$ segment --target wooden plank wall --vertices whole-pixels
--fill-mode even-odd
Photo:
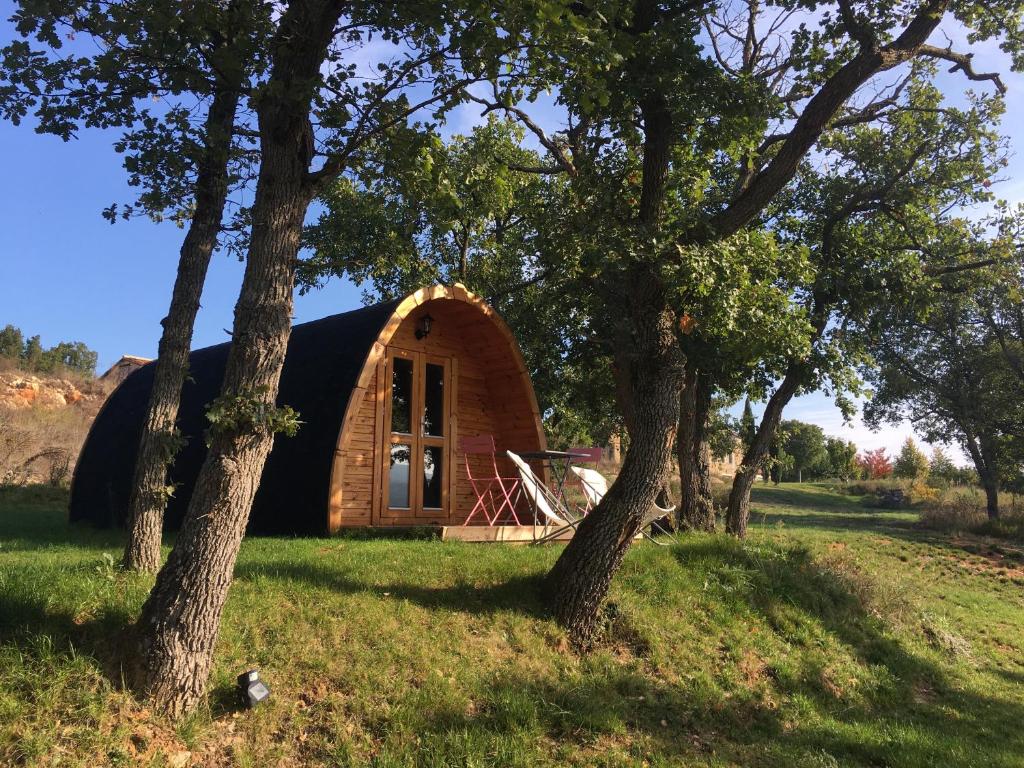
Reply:
[[[458,436],[493,434],[500,450],[538,450],[544,446],[538,432],[539,419],[527,384],[528,376],[519,364],[510,340],[480,306],[459,300],[437,299],[416,308],[399,324],[388,344],[402,348],[451,358],[457,362],[453,369],[457,388],[453,400],[453,435],[446,460],[456,468],[455,487],[448,515],[435,518],[391,516],[383,519],[378,508],[384,477],[377,449],[386,439],[381,407],[386,390],[382,362],[378,363],[370,379],[352,395],[362,398],[345,427],[341,450],[337,452],[331,507],[331,527],[376,525],[461,525],[476,501],[466,474],[464,456],[456,450]],[[414,337],[419,317],[428,312],[434,319],[431,335],[421,341]],[[482,477],[494,473],[488,457],[471,457],[471,472]],[[498,467],[503,476],[515,476],[510,461],[502,458]]]

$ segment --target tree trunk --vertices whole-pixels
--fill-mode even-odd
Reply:
[[[966,446],[974,464],[986,496],[986,510],[989,520],[999,519],[1000,514],[998,501],[999,477],[997,459],[997,450],[994,438],[983,435],[977,436],[962,423],[960,427],[967,439]]]
[[[990,520],[999,519],[1000,515],[998,498],[999,484],[999,464],[997,454],[998,450],[996,440],[991,434],[983,434],[980,439],[981,454],[987,471],[982,477],[986,495],[986,511]]]
[[[205,124],[205,148],[198,167],[194,215],[180,251],[179,263],[168,314],[162,321],[163,330],[153,377],[153,385],[136,461],[129,510],[130,528],[123,558],[124,568],[154,574],[160,566],[162,523],[167,496],[167,470],[176,452],[178,437],[176,423],[182,387],[188,370],[188,360],[194,324],[209,263],[219,234],[228,187],[228,163],[240,90],[237,84],[216,91]]]
[[[990,477],[983,482],[986,496],[986,509],[989,520],[999,520],[998,484]]]
[[[619,475],[601,502],[583,521],[548,576],[549,596],[554,614],[576,647],[585,649],[593,642],[601,605],[616,571],[654,502],[671,456],[682,375],[682,361],[674,331],[673,317],[665,308],[663,290],[655,277],[645,274],[631,279],[628,314],[633,340],[633,345],[619,347],[619,368],[628,375],[633,410],[630,446]]]
[[[714,532],[715,528],[715,517],[710,478],[710,449],[706,434],[711,402],[711,390],[703,376],[688,365],[680,398],[680,416],[678,432],[678,459],[681,488],[681,500],[678,520],[680,529]]]
[[[612,368],[614,377],[616,404],[622,417],[626,433],[633,440],[635,417],[636,410],[628,362],[622,365],[614,364]],[[675,467],[670,454],[656,498],[656,504],[663,509],[673,509],[677,506],[671,492],[670,479]],[[632,346],[631,335],[627,329],[620,327],[620,332],[616,342],[616,348],[627,349]],[[668,520],[663,519],[659,522],[666,527],[672,527],[675,521],[667,514]]]
[[[242,287],[236,306],[232,340],[219,404],[240,414],[239,403],[273,409],[291,327],[294,275],[303,220],[314,191],[308,172],[312,154],[312,138],[308,115],[315,84],[341,9],[337,2],[312,0],[288,5],[273,45],[272,75],[258,102],[261,164],[253,210],[253,229]],[[196,482],[182,530],[136,625],[139,642],[141,687],[160,709],[176,719],[192,711],[204,695],[222,612],[252,502],[275,435],[266,423],[247,423],[243,416],[238,426],[212,430],[208,454]]]
[[[789,368],[784,379],[769,400],[751,445],[746,452],[734,477],[729,499],[726,524],[727,532],[741,538],[745,537],[749,515],[750,493],[758,471],[763,466],[776,431],[781,421],[783,410],[799,388],[802,377],[802,364],[793,364]]]

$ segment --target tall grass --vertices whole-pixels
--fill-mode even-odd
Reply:
[[[1004,494],[1000,500],[1000,519],[990,520],[987,513],[985,496],[979,488],[954,488],[943,492],[934,502],[927,505],[921,511],[921,525],[931,529],[952,533],[972,533],[1024,540],[1024,506],[1017,495]]]

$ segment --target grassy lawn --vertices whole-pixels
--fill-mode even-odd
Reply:
[[[636,544],[615,582],[607,633],[600,649],[584,659],[574,654],[542,609],[543,576],[559,549],[379,539],[252,539],[244,542],[221,633],[209,706],[188,723],[173,728],[120,689],[117,659],[120,630],[137,612],[152,582],[117,572],[121,535],[67,526],[60,494],[44,490],[0,491],[0,765],[100,765],[649,766],[1022,766],[1024,758],[1024,551],[1012,544],[918,531],[912,514],[881,512],[809,484],[755,490],[751,539],[741,545],[722,536],[691,536],[670,547]],[[269,703],[253,711],[238,711],[231,692],[235,675],[251,666],[260,668],[273,691]]]

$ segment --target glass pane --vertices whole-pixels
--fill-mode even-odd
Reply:
[[[390,459],[388,508],[410,508],[410,472],[411,446],[407,444],[393,444],[391,448]]]
[[[444,435],[444,366],[427,363],[426,367],[425,378],[424,423],[424,434],[429,436],[440,437]]]
[[[396,433],[411,434],[412,414],[412,396],[413,364],[411,360],[395,357],[393,361],[391,431]]]
[[[443,460],[443,448],[439,446],[424,446],[423,455],[423,509],[442,509]]]

